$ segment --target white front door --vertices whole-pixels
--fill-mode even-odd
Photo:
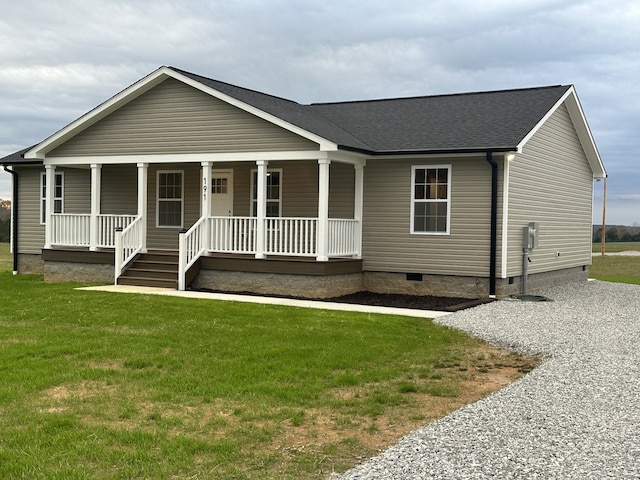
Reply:
[[[212,170],[211,187],[211,208],[212,216],[233,216],[233,170]]]

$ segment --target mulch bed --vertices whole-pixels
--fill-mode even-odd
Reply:
[[[421,296],[402,294],[383,294],[364,291],[337,297],[311,300],[318,301],[389,307],[453,312],[482,304],[491,302],[491,299],[474,299],[455,297],[425,296]],[[243,295],[262,296],[267,296],[305,300],[310,300],[307,298],[294,296],[274,295],[262,295],[250,292],[229,292],[220,290],[200,289],[196,290],[217,293],[230,293]]]
[[[323,299],[324,301],[391,307],[452,312],[490,302],[490,299],[473,299],[453,297],[425,296],[419,296],[403,294],[382,294],[364,291],[338,297]]]

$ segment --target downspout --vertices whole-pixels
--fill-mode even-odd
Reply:
[[[12,199],[11,212],[12,218],[11,222],[12,238],[13,264],[13,274],[18,275],[18,179],[19,177],[17,172],[8,168],[7,165],[3,165],[3,169],[13,176],[12,187]]]
[[[491,204],[490,249],[490,265],[489,280],[490,278],[489,294],[490,298],[496,298],[496,277],[497,255],[497,215],[498,193],[498,164],[493,158],[493,152],[489,149],[486,153],[486,161],[490,164],[492,169],[491,192]]]

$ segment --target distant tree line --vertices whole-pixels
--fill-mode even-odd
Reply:
[[[6,243],[10,242],[11,216],[11,200],[0,199],[0,243]]]
[[[606,227],[605,240],[607,242],[640,242],[640,227],[636,226],[623,226],[613,225]],[[602,226],[594,226],[593,233],[593,243],[599,243],[602,241]]]

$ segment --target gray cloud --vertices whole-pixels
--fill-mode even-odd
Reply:
[[[640,166],[637,159],[640,104],[637,89],[640,67],[640,4],[619,0],[558,0],[477,2],[469,0],[340,1],[276,0],[221,1],[67,0],[56,2],[25,0],[4,5],[0,25],[0,156],[36,143],[161,65],[172,65],[225,81],[305,102],[313,102],[431,94],[574,83],[610,177],[608,183],[611,217],[614,223],[640,223]],[[8,176],[0,175],[0,198],[9,196]]]

